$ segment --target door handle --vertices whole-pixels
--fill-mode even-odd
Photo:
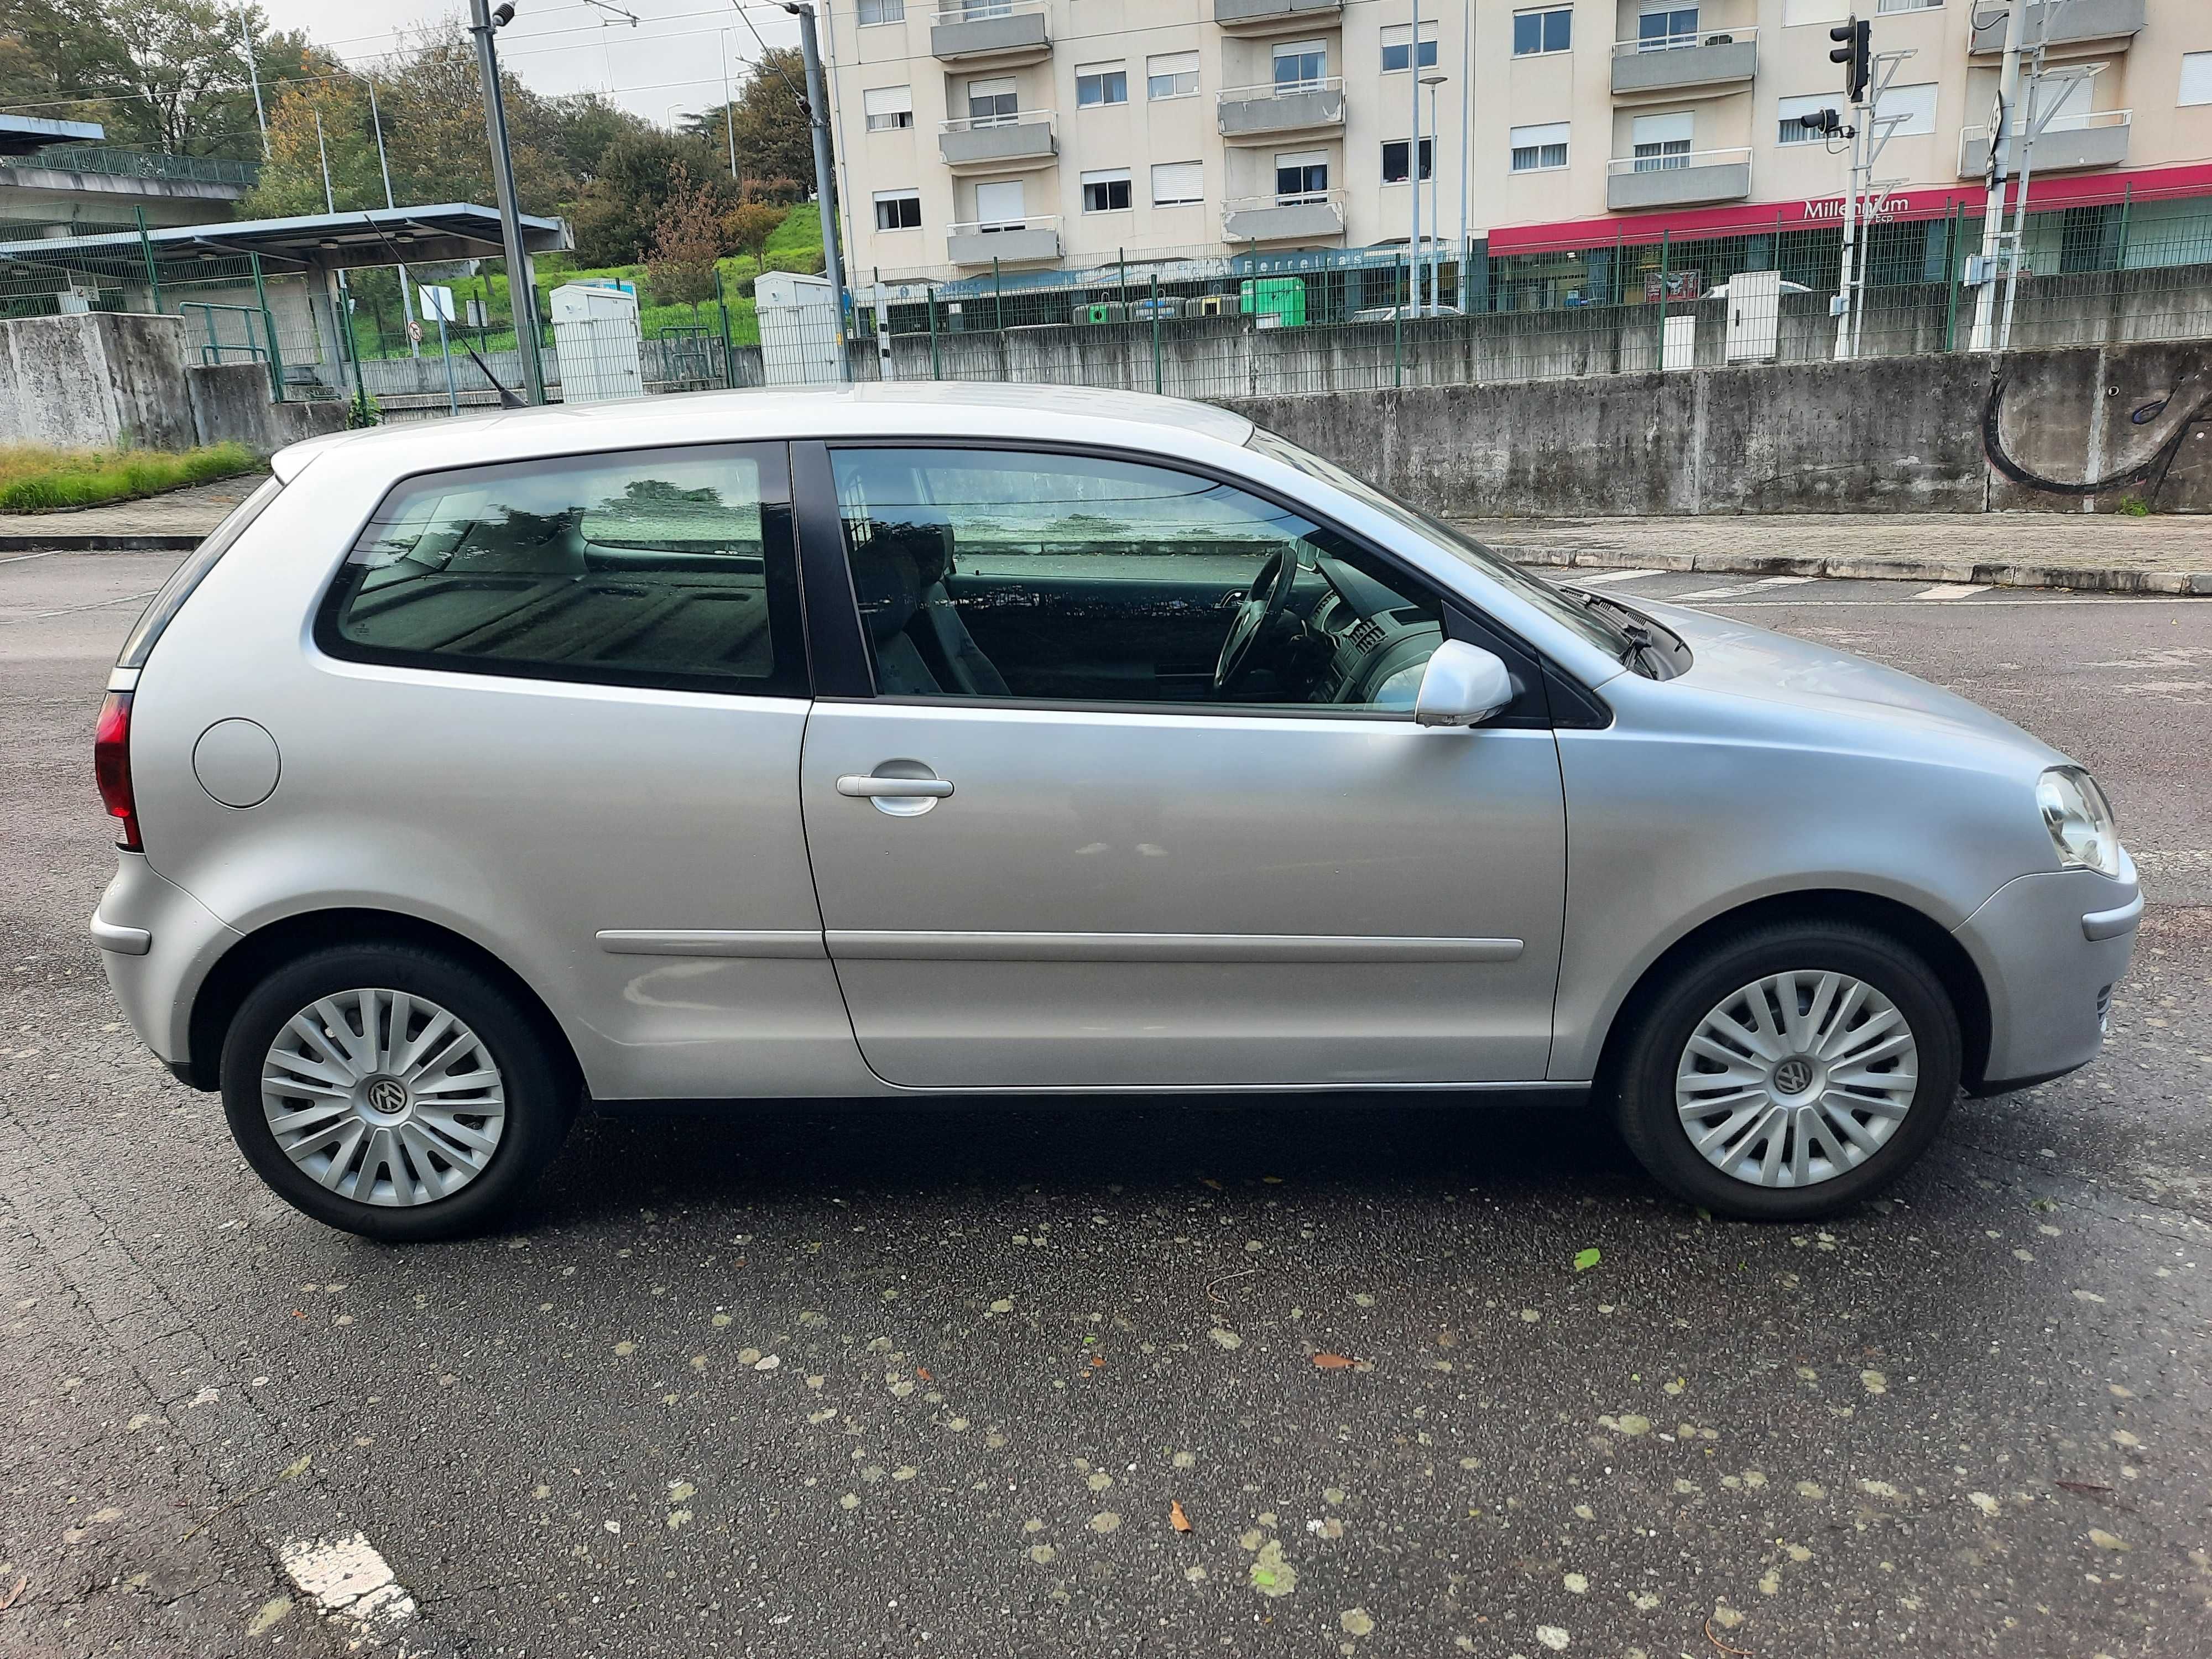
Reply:
[[[850,775],[838,777],[835,787],[841,795],[861,799],[901,798],[948,798],[955,793],[951,781],[936,778],[908,778],[891,776]]]

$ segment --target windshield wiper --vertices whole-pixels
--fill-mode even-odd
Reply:
[[[1604,614],[1607,623],[1623,639],[1626,647],[1619,655],[1623,664],[1659,678],[1671,678],[1674,666],[1657,642],[1647,617],[1609,596],[1571,586],[1565,590],[1578,599],[1587,609]]]

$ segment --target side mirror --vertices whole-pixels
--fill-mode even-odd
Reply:
[[[1429,658],[1419,686],[1414,713],[1416,723],[1424,726],[1473,726],[1491,719],[1510,703],[1515,694],[1510,674],[1503,660],[1491,652],[1462,641],[1445,641]]]

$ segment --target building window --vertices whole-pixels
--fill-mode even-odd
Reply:
[[[1025,229],[1024,185],[1021,179],[979,182],[975,188],[975,211],[979,231],[985,234]]]
[[[1202,204],[1204,198],[1202,162],[1194,161],[1154,164],[1151,170],[1152,204],[1157,207]]]
[[[1199,55],[1196,51],[1152,55],[1146,60],[1148,99],[1157,100],[1196,95],[1200,90]]]
[[[1326,151],[1278,155],[1275,159],[1275,193],[1278,204],[1324,200],[1328,189],[1328,163]]]
[[[1079,108],[1125,104],[1127,100],[1127,82],[1125,65],[1120,63],[1079,65],[1076,73],[1077,101]]]
[[[1821,94],[1781,98],[1778,104],[1778,144],[1788,145],[1825,142],[1825,133],[1817,128],[1808,128],[1803,118],[1818,116],[1821,111],[1835,110],[1841,119],[1845,101],[1841,94]]]
[[[1382,146],[1382,183],[1387,184],[1407,183],[1409,141],[1384,141]],[[1432,178],[1434,139],[1425,136],[1419,142],[1420,178],[1425,180]]]
[[[969,125],[977,128],[1015,124],[1018,118],[1018,101],[1015,76],[970,80],[967,84]]]
[[[1510,171],[1516,173],[1562,169],[1568,166],[1569,123],[1558,123],[1514,127],[1510,130]]]
[[[1879,0],[1876,9],[1879,14],[1903,13],[1924,9],[1940,9],[1946,0]]]
[[[1682,4],[1677,0],[1643,0],[1638,21],[1638,46],[1640,52],[1687,46],[1697,44],[1698,31],[1698,6]]]
[[[1402,71],[1408,69],[1412,33],[1411,25],[1384,26],[1381,30],[1382,49],[1382,70],[1386,73]],[[1435,24],[1425,21],[1420,26],[1419,62],[1421,68],[1433,68],[1438,61]]]
[[[1519,57],[1571,51],[1572,34],[1572,7],[1561,6],[1536,10],[1518,11],[1514,14],[1513,56]]]
[[[866,131],[876,131],[913,128],[914,121],[910,86],[864,89],[863,99]]]
[[[1131,174],[1127,168],[1083,172],[1080,176],[1084,211],[1087,214],[1129,210],[1132,205]]]
[[[904,0],[858,0],[857,20],[860,26],[865,27],[902,22],[904,19]]]
[[[1693,133],[1694,115],[1690,111],[1635,118],[1632,126],[1633,170],[1638,173],[1680,169],[1688,167]]]
[[[1938,88],[1935,82],[1891,87],[1881,95],[1877,116],[1885,127],[1892,118],[1905,118],[1890,131],[1893,137],[1925,136],[1935,132]],[[2067,105],[2052,112],[2054,124],[2063,127],[2067,113],[2087,115],[2088,99],[2085,94],[2078,97],[2079,108],[2073,108],[2077,94],[2087,94],[2090,82],[2085,78],[2074,82],[2065,97]],[[2051,107],[2046,100],[2039,99],[2038,114]]]
[[[876,229],[884,231],[920,228],[921,222],[919,191],[909,189],[875,192],[873,198]]]
[[[2184,53],[2182,57],[2180,84],[2178,102],[2182,106],[2212,103],[2212,51]]]
[[[1276,46],[1273,51],[1273,87],[1278,95],[1321,89],[1328,75],[1327,46],[1322,42],[1300,42]]]

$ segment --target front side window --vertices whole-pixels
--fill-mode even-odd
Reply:
[[[1077,100],[1079,108],[1125,104],[1127,100],[1127,82],[1125,64],[1116,64],[1079,65],[1077,72]]]
[[[732,446],[600,454],[428,475],[400,484],[386,499],[354,545],[319,619],[317,641],[337,656],[471,672],[751,694],[803,695],[806,687],[783,450],[778,446]]]
[[[1516,12],[1513,18],[1513,56],[1521,57],[1570,51],[1572,44],[1572,8],[1564,6]]]
[[[1407,183],[1409,141],[1385,141],[1382,147],[1383,184]],[[1419,143],[1419,177],[1425,181],[1432,176],[1433,155],[1433,139],[1424,136]]]
[[[872,653],[878,695],[1153,705],[1272,707],[1410,714],[1421,667],[1442,637],[1440,605],[1431,593],[1340,532],[1237,486],[1161,465],[1105,457],[921,447],[838,450],[832,461],[853,583]]]

